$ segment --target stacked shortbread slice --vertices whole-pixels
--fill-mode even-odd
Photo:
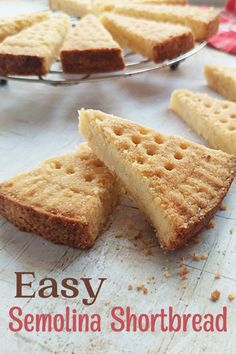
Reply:
[[[15,34],[26,28],[31,26],[36,23],[40,22],[49,18],[50,14],[49,12],[36,12],[38,13],[26,14],[14,17],[6,18],[0,18],[0,42],[4,40],[7,37]]]
[[[206,139],[211,147],[216,149],[220,149],[228,153],[235,154],[236,156],[236,103],[229,101],[216,99],[201,93],[194,93],[190,91],[178,89],[172,93],[170,107],[175,112],[195,130],[195,131]]]
[[[131,4],[137,4],[141,3],[146,4],[172,4],[185,5],[187,2],[187,0],[93,0],[92,3],[93,12],[99,14],[100,14],[107,11],[112,11],[116,5]]]
[[[198,233],[210,220],[226,194],[233,180],[236,170],[236,158],[220,151],[212,150],[175,136],[166,136],[137,124],[99,111],[89,110],[80,110],[80,132],[87,138],[88,143],[100,160],[104,162],[106,166],[118,176],[127,190],[132,196],[157,231],[157,237],[162,247],[167,250],[173,250],[187,243],[189,239]]]
[[[180,24],[187,26],[191,29],[194,35],[196,41],[201,41],[205,40],[210,37],[217,32],[219,25],[219,15],[220,11],[215,8],[210,7],[203,10],[201,7],[188,5],[184,6],[172,5],[154,5],[136,4],[128,3],[130,4],[119,5],[115,6],[113,10],[114,12],[119,14],[131,16],[139,18],[145,18],[150,20],[161,21]]]
[[[111,213],[118,201],[121,193],[121,188],[119,182],[97,158],[86,144],[81,144],[76,152],[49,159],[30,172],[21,174],[9,180],[4,183],[0,184],[0,214],[17,226],[20,230],[34,233],[40,235],[46,239],[55,242],[69,245],[74,247],[85,248],[91,247],[100,233],[102,232]]]
[[[174,58],[188,51],[194,47],[194,41],[192,33],[190,29],[184,26],[166,23],[151,21],[143,19],[138,19],[111,13],[107,13],[102,16],[101,20],[103,24],[112,35],[115,40],[123,47],[126,47],[156,62],[161,62],[165,60]]]
[[[63,14],[51,17],[24,30],[15,35],[7,37],[0,45],[0,75],[45,75],[49,70],[51,65],[58,55],[70,25],[68,16]]]
[[[67,13],[67,14],[72,16],[81,17],[91,12],[92,10],[92,5],[91,0],[49,0],[49,5],[52,11],[61,11]]]
[[[236,67],[233,68],[215,65],[206,65],[205,68],[205,74],[208,84],[208,86],[214,90],[228,99],[234,101],[236,101]]]
[[[121,48],[113,39],[109,32],[107,31],[96,17],[92,15],[87,15],[80,20],[69,32],[61,51],[61,59],[63,71],[67,73],[83,73],[104,72],[124,69],[125,65]]]

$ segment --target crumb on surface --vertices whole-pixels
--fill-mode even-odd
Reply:
[[[233,229],[230,229],[230,234],[232,235],[234,231]]]
[[[181,264],[179,270],[179,276],[180,276],[182,280],[184,280],[188,279],[188,275],[189,271],[183,264]]]
[[[145,255],[149,256],[153,254],[152,249],[153,248],[146,248],[144,251]]]
[[[190,253],[190,258],[191,256],[192,260],[197,261],[205,260],[208,259],[208,254],[205,253],[201,254]]]
[[[133,287],[130,283],[128,286],[128,290],[130,291],[133,290]]]
[[[212,219],[207,226],[207,229],[213,229],[216,225],[216,221],[213,219]]]
[[[150,284],[154,283],[155,279],[155,277],[153,276],[149,276],[147,279],[147,283]]]
[[[227,205],[224,203],[222,203],[219,208],[222,212],[223,211],[227,210]]]
[[[142,291],[144,295],[145,293],[145,296],[148,292],[148,289],[146,288],[144,284],[141,284],[137,286],[137,291]]]
[[[216,290],[212,292],[211,295],[211,300],[214,302],[218,301],[221,295],[221,292],[218,290]]]
[[[115,238],[120,238],[124,237],[124,236],[123,232],[118,232],[115,234]]]
[[[234,300],[236,296],[235,293],[231,292],[228,294],[228,299],[229,301],[233,301]]]
[[[163,274],[166,278],[170,278],[171,277],[171,273],[169,271],[165,271]]]
[[[221,276],[220,272],[216,272],[215,277],[215,279],[220,279],[221,277]]]

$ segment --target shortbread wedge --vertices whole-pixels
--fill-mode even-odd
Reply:
[[[114,38],[122,47],[126,47],[152,60],[157,63],[165,60],[174,58],[188,51],[194,47],[194,41],[192,33],[190,29],[181,25],[177,25],[134,18],[111,13],[107,13],[102,16],[101,21]]]
[[[61,11],[68,14],[69,15],[77,17],[81,17],[91,12],[92,11],[92,7],[91,0],[49,0],[49,5],[52,11]]]
[[[19,32],[24,29],[44,20],[48,19],[50,15],[50,13],[45,11],[46,12],[39,12],[30,14],[26,14],[14,17],[6,18],[0,18],[0,42],[1,42],[7,37],[15,34]]]
[[[229,101],[216,99],[211,97],[206,94],[198,93],[194,93],[187,90],[178,89],[172,93],[170,105],[171,109],[179,116],[200,135],[206,139],[206,140],[212,148],[219,149],[228,153],[236,155],[236,103],[231,102]]]
[[[217,92],[226,98],[233,101],[236,101],[236,67],[232,68],[233,67],[227,67],[215,65],[206,65],[205,68],[205,76],[207,80],[208,84],[209,87]]]
[[[7,37],[0,45],[0,75],[45,75],[49,70],[51,65],[58,55],[61,47],[63,45],[64,39],[70,26],[68,15],[60,14],[62,15],[54,16],[47,20],[34,25],[24,30],[13,36]]]
[[[141,3],[148,4],[172,4],[185,5],[187,2],[187,0],[93,0],[92,3],[92,8],[94,13],[99,14],[104,13],[102,12],[112,11],[116,5],[125,4]]]
[[[119,182],[97,158],[90,148],[85,144],[81,144],[76,152],[68,153],[62,156],[49,159],[30,172],[21,174],[9,180],[4,183],[0,184],[0,214],[17,226],[20,230],[37,234],[50,241],[84,249],[92,246],[97,238],[104,228],[111,213],[118,201],[121,193],[121,188]]]
[[[101,23],[94,15],[91,14],[84,17],[70,30],[63,47],[61,51],[61,60],[64,73],[88,73],[105,72],[124,69],[125,65],[122,50],[119,45],[115,42],[109,32],[105,29]]]
[[[145,18],[151,20],[167,22],[171,23],[184,25],[189,27],[192,31],[194,35],[196,41],[202,41],[207,39],[213,35],[218,31],[219,23],[219,16],[220,12],[217,8],[210,7],[203,10],[201,6],[194,6],[188,5],[184,6],[176,5],[154,5],[136,4],[128,3],[130,4],[119,5],[115,6],[113,11],[119,14],[126,15],[138,18]]]
[[[106,166],[118,176],[146,216],[157,231],[157,235],[160,245],[167,250],[173,250],[187,243],[189,239],[198,233],[210,220],[226,194],[233,180],[236,170],[236,158],[220,151],[216,151],[175,136],[166,136],[137,124],[99,111],[89,110],[81,110],[79,116],[79,126],[80,130],[99,159],[104,162]]]

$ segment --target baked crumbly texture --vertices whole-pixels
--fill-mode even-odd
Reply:
[[[87,14],[92,11],[92,7],[91,0],[49,0],[49,6],[51,10],[56,11],[61,11],[68,14],[69,15],[77,17],[81,17]]]
[[[236,67],[234,68],[220,66],[214,65],[206,65],[205,68],[205,76],[207,80],[208,84],[209,87],[228,99],[236,102]]]
[[[171,96],[170,108],[192,128],[207,141],[212,148],[219,149],[228,153],[236,155],[236,103],[229,101],[216,99],[202,93],[194,93],[190,91],[178,89],[173,92]]]
[[[60,14],[62,15],[54,16],[47,20],[34,25],[22,31],[15,35],[6,38],[0,45],[0,75],[45,75],[49,70],[51,65],[59,53],[60,49],[63,44],[66,34],[70,26],[68,15]]]
[[[162,247],[167,250],[173,250],[187,243],[189,239],[196,235],[204,226],[208,224],[227,192],[233,180],[236,170],[236,158],[220,151],[216,151],[175,136],[165,136],[160,133],[137,124],[99,111],[89,110],[81,110],[79,116],[79,122],[80,131],[86,138],[90,146],[101,161],[120,178],[124,186],[129,192],[157,231],[157,237]]]
[[[184,26],[152,21],[143,19],[138,19],[131,17],[111,13],[107,13],[101,17],[101,21],[117,42],[123,47],[127,47],[133,51],[158,63],[168,59],[174,58],[188,51],[194,47],[194,41],[192,33],[190,29]]]
[[[36,12],[38,13],[27,14],[14,17],[6,18],[0,18],[0,42],[1,42],[7,37],[15,34],[26,28],[31,26],[36,23],[40,22],[49,18],[49,12]]]
[[[67,73],[88,73],[105,72],[124,69],[125,65],[120,46],[115,42],[110,34],[95,16],[90,14],[82,18],[69,32],[61,52],[61,59],[63,71]]]
[[[49,159],[30,172],[21,174],[9,180],[4,183],[0,184],[0,214],[17,226],[20,230],[34,233],[56,243],[60,243],[84,249],[92,246],[98,236],[102,231],[113,209],[116,205],[119,199],[121,189],[117,180],[99,160],[86,144],[81,144],[76,152]]]
[[[220,12],[217,8],[210,7],[203,10],[201,6],[194,6],[188,5],[184,6],[176,5],[154,5],[136,4],[128,3],[130,4],[118,5],[114,7],[114,12],[119,14],[126,15],[138,18],[145,18],[151,20],[166,22],[183,25],[189,27],[192,31],[196,41],[202,41],[207,39],[216,33],[217,33],[219,25],[219,16]]]
[[[93,0],[92,3],[92,8],[94,13],[100,14],[104,12],[111,11],[113,10],[116,5],[125,4],[141,3],[148,4],[172,4],[185,5],[187,2],[187,0]]]

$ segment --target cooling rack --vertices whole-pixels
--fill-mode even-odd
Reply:
[[[25,83],[36,83],[49,85],[54,86],[69,86],[76,85],[84,83],[89,83],[104,80],[128,77],[151,71],[169,67],[173,70],[177,68],[180,63],[191,56],[192,56],[199,52],[208,42],[197,43],[193,49],[182,55],[176,58],[159,63],[158,64],[151,61],[143,58],[136,54],[131,52],[125,52],[125,69],[121,71],[111,72],[107,73],[75,75],[64,74],[62,70],[60,60],[56,61],[52,66],[51,71],[47,75],[43,76],[0,76],[0,84],[3,85],[10,81],[17,81]]]

